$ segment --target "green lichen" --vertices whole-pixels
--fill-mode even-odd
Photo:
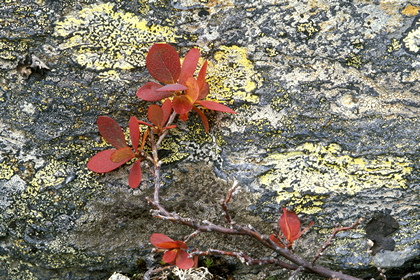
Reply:
[[[67,16],[65,20],[57,23],[54,33],[55,36],[65,37],[64,42],[60,45],[60,49],[76,49],[74,60],[79,64],[87,68],[96,70],[113,69],[131,69],[135,67],[145,67],[145,56],[151,44],[157,42],[175,42],[174,28],[154,25],[149,26],[146,20],[139,17],[131,13],[116,11],[114,4],[109,3],[101,4],[93,5],[83,9],[75,14]]]
[[[353,157],[336,144],[326,145],[306,143],[289,152],[281,153],[272,153],[263,161],[268,165],[276,166],[259,178],[260,183],[277,192],[277,202],[291,201],[295,204],[300,204],[303,212],[312,214],[319,212],[323,196],[329,193],[334,192],[353,195],[367,188],[405,188],[407,182],[405,177],[410,174],[412,169],[410,161],[404,157],[388,156],[383,156],[372,159],[360,157]],[[304,204],[311,198],[316,202],[305,208]],[[305,192],[311,192],[310,196],[306,196]]]
[[[210,91],[209,98],[212,99],[225,101],[230,104],[234,102],[234,100],[241,100],[252,103],[258,103],[260,98],[252,93],[257,87],[261,85],[262,79],[261,75],[255,71],[253,63],[246,58],[247,50],[244,48],[236,46],[222,46],[214,55],[214,62],[210,61],[208,69],[207,81],[210,87]]]

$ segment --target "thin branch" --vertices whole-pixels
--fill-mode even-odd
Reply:
[[[352,226],[346,227],[335,227],[333,231],[327,240],[316,254],[313,259],[312,261],[312,265],[314,265],[317,259],[321,257],[323,253],[332,243],[332,241],[338,232],[343,231],[347,231],[352,229],[356,229],[359,224],[364,220],[363,218],[359,218],[359,220],[355,222]]]
[[[319,266],[314,265],[315,260],[311,263],[300,258],[286,248],[281,248],[271,240],[268,236],[260,234],[254,227],[241,225],[234,223],[230,217],[227,210],[227,206],[233,194],[236,184],[230,189],[225,200],[222,204],[222,207],[225,212],[225,216],[231,227],[229,228],[220,225],[216,225],[207,221],[198,222],[193,219],[182,217],[175,212],[171,213],[164,208],[160,203],[159,197],[159,193],[161,185],[160,171],[161,163],[158,157],[158,149],[161,143],[168,133],[167,129],[159,138],[156,143],[152,132],[149,138],[152,151],[153,161],[154,195],[153,200],[146,198],[147,200],[156,210],[151,210],[153,216],[164,220],[168,220],[175,223],[187,226],[195,230],[194,233],[186,238],[189,239],[201,232],[216,232],[229,235],[237,235],[248,236],[254,239],[266,247],[276,252],[294,264],[288,264],[277,259],[255,260],[242,253],[238,253],[215,250],[210,252],[217,254],[231,255],[245,260],[247,264],[251,265],[262,264],[271,264],[290,269],[295,270],[301,267],[307,272],[314,273],[324,277],[337,278],[344,280],[361,280],[357,278]],[[352,227],[336,229],[333,236],[339,231],[351,229],[361,222],[359,221]],[[175,118],[176,114],[173,113],[168,121],[168,125],[172,123]],[[320,250],[320,255],[329,244]],[[331,238],[326,242],[331,242]]]
[[[414,273],[410,273],[401,278],[401,280],[404,280],[410,277],[416,276],[420,276],[420,272],[416,272]]]
[[[157,149],[159,148],[161,144],[164,139],[169,133],[169,129],[166,129],[159,138],[156,144]],[[171,125],[174,121],[177,114],[176,114],[174,110],[171,115],[166,125],[165,125],[166,127]]]
[[[184,238],[184,242],[186,243],[188,242],[193,238],[201,232],[197,230],[195,231],[186,237]]]
[[[232,197],[233,193],[236,189],[238,187],[238,183],[237,180],[234,180],[234,181],[231,188],[229,190],[227,195],[225,199],[221,201],[221,206],[223,210],[224,215],[228,223],[233,224],[235,224],[235,222],[231,219],[227,206],[229,202]]]
[[[144,280],[149,280],[151,279],[150,276],[153,275],[160,273],[166,270],[171,270],[176,266],[174,265],[169,265],[171,266],[167,266],[159,268],[154,269],[153,267],[151,268],[147,271],[146,272],[143,277]]]
[[[301,272],[305,270],[304,269],[303,267],[297,267],[299,268],[295,270],[288,279],[289,280],[294,280],[296,275],[297,275]]]
[[[190,255],[195,256],[223,255],[235,257],[237,258],[243,263],[250,266],[257,265],[262,265],[273,264],[278,266],[281,268],[285,268],[291,270],[295,270],[299,267],[293,264],[286,263],[280,260],[272,258],[266,259],[254,259],[250,257],[242,252],[235,252],[212,249],[210,249],[206,251],[194,251],[190,253]]]

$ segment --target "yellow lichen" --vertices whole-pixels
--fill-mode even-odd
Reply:
[[[8,180],[14,175],[14,171],[12,167],[8,162],[4,161],[0,163],[0,179],[4,179]]]
[[[30,183],[30,185],[34,187],[34,191],[36,191],[41,187],[56,186],[64,182],[67,172],[66,172],[64,163],[58,161],[52,160],[43,168],[36,173],[34,177]]]
[[[306,203],[308,198],[305,193],[310,192],[313,200],[318,202],[311,205],[312,209],[301,207],[303,212],[315,212],[320,209],[319,197],[332,192],[343,193],[352,195],[365,189],[372,188],[406,188],[406,177],[412,170],[409,160],[403,157],[387,156],[382,156],[375,159],[371,159],[360,157],[353,157],[336,144],[326,145],[307,143],[297,147],[295,150],[282,153],[273,153],[264,160],[266,165],[276,165],[271,170],[259,178],[261,184],[278,192],[277,201],[293,200],[294,203],[301,204],[304,197]]]
[[[391,42],[389,46],[387,47],[387,51],[390,52],[396,51],[400,49],[401,47],[401,45],[398,40],[394,38]]]
[[[259,103],[259,97],[251,93],[259,86],[262,80],[261,75],[255,71],[253,63],[247,59],[247,49],[236,46],[226,47],[228,46],[222,46],[214,55],[214,61],[210,61],[208,70],[207,81],[210,87],[209,99],[213,98],[217,100],[222,100],[232,104],[234,100],[241,100],[253,103]]]
[[[402,14],[406,16],[410,16],[410,17],[418,15],[420,10],[420,6],[414,6],[410,4],[408,4],[401,12]]]
[[[148,26],[147,21],[131,13],[115,11],[114,4],[109,3],[101,4],[93,5],[83,9],[75,14],[67,16],[65,20],[57,23],[55,30],[54,35],[64,37],[64,41],[60,46],[61,49],[68,49],[73,48],[77,50],[74,58],[77,63],[87,68],[96,70],[111,69],[131,69],[137,66],[145,66],[145,56],[151,44],[157,42],[175,42],[174,28],[154,25]]]
[[[347,59],[346,61],[346,65],[356,67],[354,68],[359,68],[361,67],[363,62],[362,61],[362,56],[358,54],[351,53]]]
[[[297,24],[297,32],[303,33],[307,35],[308,38],[312,37],[313,35],[319,31],[319,28],[315,26],[313,22],[308,22],[306,23],[301,23]]]

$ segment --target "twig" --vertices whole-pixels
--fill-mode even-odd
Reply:
[[[289,280],[293,280],[296,275],[301,272],[305,270],[304,269],[303,267],[299,267],[294,271],[293,271],[291,275],[288,279]]]
[[[341,228],[335,227],[333,231],[327,240],[316,254],[314,257],[312,261],[312,265],[314,265],[317,259],[321,257],[323,253],[331,244],[333,239],[338,232],[342,231],[346,231],[357,228],[357,226],[365,219],[361,218],[359,220],[355,222],[352,226],[346,227],[339,227]]]
[[[186,237],[184,238],[184,242],[186,243],[196,236],[196,235],[200,233],[201,232],[197,230],[195,231]]]
[[[235,179],[233,183],[231,188],[229,190],[227,195],[225,199],[221,201],[221,206],[223,210],[225,218],[226,218],[227,222],[231,224],[235,224],[236,223],[232,220],[228,211],[227,205],[232,197],[233,193],[236,189],[238,187],[238,183],[236,179]]]
[[[416,276],[420,276],[420,272],[416,272],[414,273],[410,273],[401,278],[401,280],[404,280],[410,277]]]
[[[277,265],[281,268],[286,268],[290,270],[295,270],[299,267],[293,264],[289,264],[277,259],[272,258],[266,259],[254,259],[248,256],[242,252],[233,252],[220,250],[210,249],[206,251],[194,251],[190,253],[190,255],[197,256],[219,255],[232,256],[237,258],[243,263],[250,266],[255,265],[262,265],[273,264]]]
[[[151,210],[153,217],[171,221],[171,222],[187,226],[195,230],[194,233],[186,238],[189,239],[201,232],[216,232],[229,235],[237,235],[248,236],[254,239],[266,247],[276,252],[286,259],[293,263],[292,264],[286,263],[277,259],[273,259],[255,260],[242,253],[229,252],[225,251],[215,250],[208,251],[202,253],[211,254],[218,254],[234,256],[245,261],[248,265],[267,264],[273,264],[279,267],[295,270],[301,267],[307,272],[311,272],[320,276],[332,278],[338,278],[344,280],[361,280],[358,278],[348,275],[319,266],[314,265],[315,260],[320,257],[318,255],[312,263],[305,261],[286,248],[281,248],[267,236],[261,234],[255,229],[251,225],[247,226],[240,225],[233,222],[227,210],[227,206],[237,185],[235,181],[233,186],[229,191],[225,200],[222,204],[222,207],[225,212],[225,216],[231,227],[229,228],[208,222],[198,222],[193,219],[181,217],[179,214],[169,212],[160,204],[159,193],[161,185],[160,180],[160,171],[161,163],[159,160],[157,152],[160,144],[168,133],[167,129],[159,138],[156,144],[152,132],[149,138],[152,150],[153,162],[154,193],[153,200],[146,198],[149,203],[157,210]],[[351,227],[335,229],[332,236],[320,250],[319,255],[327,248],[333,237],[338,231],[355,228],[360,220]],[[169,125],[175,119],[175,114],[172,114],[168,122]]]
[[[381,269],[380,267],[377,267],[378,273],[379,271],[379,276],[380,276],[382,280],[387,280],[386,273],[385,275],[386,271],[385,269]]]
[[[153,275],[160,273],[163,271],[167,270],[171,270],[176,266],[174,265],[169,265],[171,266],[167,266],[159,268],[153,268],[153,267],[146,271],[146,272],[143,277],[144,280],[149,280],[151,279],[150,276]]]

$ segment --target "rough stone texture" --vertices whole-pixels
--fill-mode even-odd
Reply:
[[[309,1],[243,0],[209,1],[190,0],[118,1],[46,1],[2,0],[0,8],[0,279],[107,279],[115,270],[130,276],[141,275],[140,258],[149,266],[160,258],[150,253],[149,235],[159,231],[178,239],[189,233],[188,229],[152,219],[143,197],[152,194],[147,176],[139,190],[130,190],[126,183],[127,167],[105,175],[94,174],[85,168],[88,158],[108,145],[99,137],[95,123],[97,115],[109,115],[125,126],[130,115],[144,116],[146,104],[135,97],[136,89],[151,79],[144,67],[144,58],[151,44],[162,41],[171,43],[183,54],[195,45],[201,49],[203,57],[209,60],[209,79],[212,97],[223,101],[238,112],[236,116],[212,114],[211,133],[206,135],[194,115],[165,142],[164,190],[162,196],[170,209],[204,220],[222,220],[217,203],[224,195],[232,179],[236,178],[242,187],[231,206],[235,219],[244,224],[252,224],[262,232],[273,233],[281,207],[288,206],[300,214],[304,224],[315,219],[315,226],[296,246],[296,251],[310,258],[335,224],[349,225],[362,216],[367,220],[360,229],[340,234],[320,262],[332,268],[365,277],[377,276],[376,266],[388,267],[388,276],[400,276],[407,272],[418,270],[420,247],[419,181],[420,43],[420,6],[413,1],[396,0],[360,1]],[[363,227],[370,220],[388,211],[399,225],[399,229],[387,237],[396,242],[394,251],[379,252],[375,257],[369,254]],[[228,238],[217,235],[199,235],[191,245],[207,248],[250,251],[255,257],[267,255],[256,243],[237,237]],[[232,259],[222,263],[238,279],[262,279],[271,274],[258,267],[244,268]],[[33,69],[30,77],[25,70],[25,57],[35,55],[52,70]]]

